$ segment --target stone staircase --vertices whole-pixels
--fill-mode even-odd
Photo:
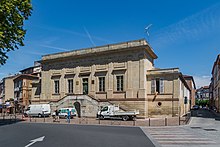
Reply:
[[[68,95],[56,102],[51,102],[49,103],[51,107],[52,112],[61,108],[75,107],[74,105],[77,101],[80,105],[80,110],[79,108],[80,113],[79,116],[92,117],[96,117],[97,112],[99,111],[101,106],[110,105],[112,105],[112,103],[108,102],[100,102],[100,100],[99,99],[95,99],[93,96],[89,95]]]

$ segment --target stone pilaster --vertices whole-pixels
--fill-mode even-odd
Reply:
[[[113,68],[113,64],[111,61],[108,65],[107,79],[108,83],[107,90],[107,98],[113,98],[113,91],[114,85],[113,87],[114,83],[113,85],[114,81],[114,76],[112,74]]]
[[[133,88],[132,90],[133,86],[132,82],[133,84],[132,71],[132,61],[128,61],[127,64],[127,74],[126,78],[127,76],[126,90],[126,98],[134,98],[133,95]]]

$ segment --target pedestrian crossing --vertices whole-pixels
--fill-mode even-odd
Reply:
[[[142,128],[142,129],[148,137],[150,134],[151,139],[159,146],[166,147],[173,147],[196,146],[215,146],[217,145],[215,141],[211,140],[210,138],[204,137],[203,138],[201,134],[197,134],[196,131],[191,130],[183,127],[161,127],[153,128],[150,127],[146,128]]]

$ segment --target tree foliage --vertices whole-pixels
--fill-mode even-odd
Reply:
[[[196,101],[196,105],[203,106],[203,107],[207,105],[209,105],[209,100],[198,100],[198,98]]]
[[[28,19],[31,14],[32,10],[31,0],[0,0],[0,63],[1,65],[5,64],[7,59],[8,59],[7,53],[12,50],[14,50],[19,48],[19,46],[24,46],[24,45],[23,41],[26,33],[26,31],[23,27],[24,25],[24,21]]]

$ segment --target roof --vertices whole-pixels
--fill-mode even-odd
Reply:
[[[209,89],[209,86],[203,86],[203,89]]]
[[[23,72],[27,70],[32,69],[35,67],[33,66],[31,67],[29,67],[19,71],[19,72]]]
[[[153,75],[158,74],[167,74],[176,73],[180,73],[179,70],[179,68],[166,68],[162,69],[158,68],[154,68],[146,71],[148,72],[147,75],[151,75],[152,72]]]
[[[33,80],[34,79],[38,79],[39,77],[33,75],[27,74],[20,74],[22,75],[18,75],[14,80],[15,81],[19,79],[29,79]]]
[[[147,72],[147,75],[158,75],[171,74],[175,74],[179,75],[180,80],[181,80],[186,88],[190,91],[191,91],[191,90],[188,85],[182,74],[179,70],[179,68],[167,68],[163,69],[155,69],[147,70],[148,74]]]
[[[196,86],[193,76],[188,75],[184,75],[182,76],[186,79],[188,79],[192,80],[194,87],[195,90],[196,88]]]
[[[90,48],[86,48],[75,50],[64,52],[52,54],[50,54],[42,56],[42,61],[49,60],[57,59],[62,58],[76,56],[80,56],[90,54],[94,54],[106,52],[111,51],[111,52],[116,51],[122,50],[130,48],[141,47],[145,49],[147,49],[146,50],[152,58],[156,59],[157,57],[153,50],[150,46],[145,39],[139,39],[141,40],[136,40],[125,42],[118,43],[114,44],[109,44],[107,45],[94,47]]]
[[[29,67],[19,71],[19,72],[23,72],[27,70],[37,68],[35,67],[40,67],[42,65],[37,65],[39,66],[35,66]]]

